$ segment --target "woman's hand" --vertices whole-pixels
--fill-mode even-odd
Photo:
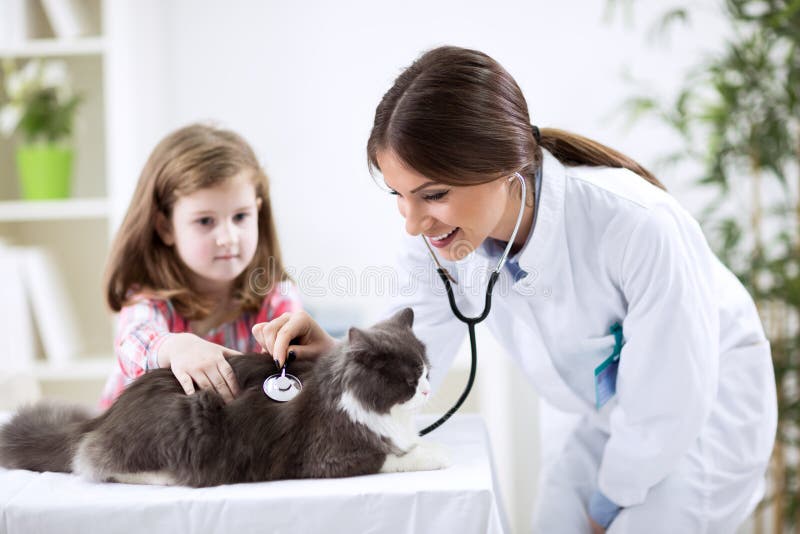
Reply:
[[[195,390],[194,383],[202,390],[212,390],[217,392],[226,403],[230,402],[239,394],[239,390],[234,371],[224,356],[241,353],[207,341],[193,334],[187,333],[173,334],[165,340],[159,348],[158,361],[160,367],[170,367],[174,375],[178,380],[187,395],[193,394]]]
[[[600,525],[592,519],[590,517],[589,520],[592,534],[605,534],[606,530]]]
[[[286,313],[271,321],[254,325],[252,329],[253,336],[266,353],[272,356],[279,368],[283,366],[290,351],[298,358],[315,358],[332,349],[337,341],[328,334],[304,311]]]

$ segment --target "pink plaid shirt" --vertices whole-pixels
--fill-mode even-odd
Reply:
[[[115,341],[115,353],[119,365],[108,378],[99,403],[101,408],[107,409],[130,382],[150,370],[158,368],[158,349],[166,338],[175,333],[191,332],[189,321],[176,312],[169,300],[142,298],[122,309],[119,314],[117,335]],[[298,291],[292,282],[282,282],[264,298],[263,305],[258,313],[244,313],[237,319],[213,329],[202,337],[209,341],[240,352],[261,352],[260,348],[250,332],[254,324],[269,321],[285,313],[302,309]]]

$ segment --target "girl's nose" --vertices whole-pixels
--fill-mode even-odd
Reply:
[[[220,225],[219,231],[217,235],[216,242],[217,246],[223,247],[228,246],[235,244],[238,238],[235,226],[231,223],[227,223]]]

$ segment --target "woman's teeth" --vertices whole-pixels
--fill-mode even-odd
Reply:
[[[448,237],[458,229],[458,226],[450,231],[444,234],[437,236],[436,236],[429,238],[433,241],[440,241],[445,239]]]

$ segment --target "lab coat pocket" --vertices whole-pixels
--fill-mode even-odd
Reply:
[[[562,357],[558,359],[557,367],[564,380],[574,392],[586,402],[596,409],[597,405],[597,390],[595,380],[595,371],[611,356],[615,346],[615,335],[610,335],[573,340],[563,346]]]

